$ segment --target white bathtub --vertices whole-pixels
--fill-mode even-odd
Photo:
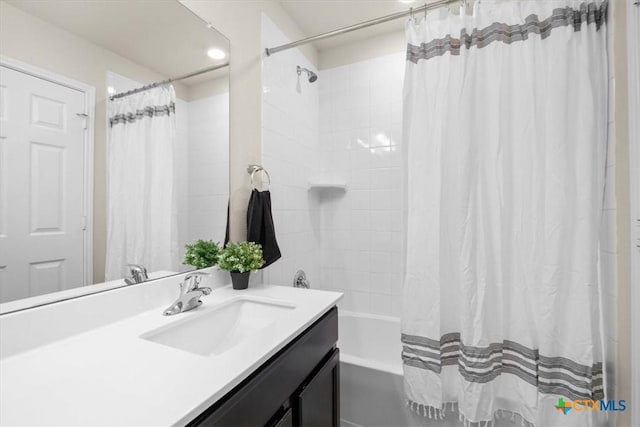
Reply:
[[[345,311],[341,311],[339,321],[339,346],[341,350],[341,360],[346,363],[353,364],[395,375],[402,375],[400,329],[400,318]]]
[[[424,425],[424,420],[417,419],[406,407],[403,389],[400,332],[400,322],[398,318],[342,311],[339,318],[339,345],[341,353],[340,376],[340,384],[341,418],[343,426],[394,427]]]

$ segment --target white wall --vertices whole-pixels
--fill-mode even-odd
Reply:
[[[321,198],[322,220],[322,287],[346,293],[340,308],[355,311],[398,316],[400,312],[402,231],[401,166],[402,89],[405,63],[403,52],[320,71],[320,122],[322,154],[325,173],[333,180],[345,180],[347,184],[346,192],[324,191]]]
[[[319,130],[318,121],[318,82],[309,83],[304,73],[299,79],[295,69],[297,65],[314,70],[315,68],[298,49],[291,49],[270,57],[263,58],[262,69],[263,92],[262,97],[262,163],[271,176],[271,189],[274,221],[282,258],[264,270],[264,283],[291,285],[295,272],[299,269],[304,269],[313,286],[320,283],[319,240],[320,218],[318,195],[308,190],[308,183],[318,173],[320,166]],[[282,44],[290,41],[264,13],[262,19],[262,43],[264,47]]]
[[[606,316],[605,360],[609,382],[607,389],[610,398],[621,399],[631,399],[630,310],[636,308],[637,303],[630,300],[630,225],[629,208],[630,204],[629,157],[627,63],[626,40],[627,36],[626,17],[626,4],[632,5],[630,1],[615,1],[610,3],[609,20],[608,24],[610,73],[609,90],[610,99],[609,110],[609,147],[606,172],[609,186],[605,199],[603,223],[607,238],[603,239],[603,268],[605,283],[605,295],[603,303]],[[631,425],[630,410],[612,416],[611,424]]]
[[[403,30],[383,34],[349,43],[345,43],[329,48],[323,49],[318,52],[318,67],[322,70],[347,65],[401,52],[405,52],[406,46],[406,40],[405,31]]]

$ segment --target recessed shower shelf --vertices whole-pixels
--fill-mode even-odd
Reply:
[[[347,187],[346,182],[322,181],[313,181],[309,183],[309,190],[318,190],[329,189],[345,191]]]

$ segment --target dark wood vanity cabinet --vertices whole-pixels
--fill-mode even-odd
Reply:
[[[295,395],[294,416],[295,421],[292,425],[315,427],[337,426],[339,423],[339,350],[335,349],[330,355],[328,359],[323,363],[318,371],[302,389]]]
[[[339,425],[339,350],[336,346],[338,335],[338,310],[334,307],[225,396],[193,420],[188,426],[217,426],[330,427]]]

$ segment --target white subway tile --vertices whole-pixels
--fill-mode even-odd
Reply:
[[[392,315],[396,317],[400,317],[402,313],[402,297],[399,295],[393,295],[392,298]]]
[[[391,232],[391,211],[387,210],[373,210],[370,212],[371,224],[371,229],[374,230],[386,232]]]
[[[363,292],[353,291],[352,293],[351,310],[358,312],[371,312],[371,294],[368,292]]]
[[[391,273],[390,278],[391,276],[391,291],[393,295],[398,295],[398,296],[402,294],[402,277],[401,273]]]
[[[393,289],[392,276],[388,273],[371,273],[370,291],[382,294],[386,294],[391,295]]]
[[[354,170],[350,170],[349,179],[349,190],[370,190],[372,187],[372,178],[373,172],[369,169],[356,169]]]
[[[386,129],[390,129],[392,124],[392,111],[390,102],[385,102],[387,103],[374,104],[369,107],[370,118],[370,122],[371,126],[375,126],[379,128]]]
[[[368,248],[370,247],[371,237],[369,231],[351,231],[351,237],[349,249]]]
[[[343,298],[337,303],[339,310],[352,311],[353,309],[353,301],[352,292],[347,290],[343,290],[345,291],[341,291],[344,293]]]
[[[359,127],[351,130],[350,133],[350,141],[349,148],[353,150],[368,150],[370,147],[370,134],[369,127]]]
[[[386,251],[372,251],[370,259],[371,260],[370,267],[370,272],[385,273],[391,273],[391,263],[390,252]]]
[[[388,316],[392,316],[392,297],[391,295],[371,293],[370,295],[371,301],[371,313],[378,314]]]

